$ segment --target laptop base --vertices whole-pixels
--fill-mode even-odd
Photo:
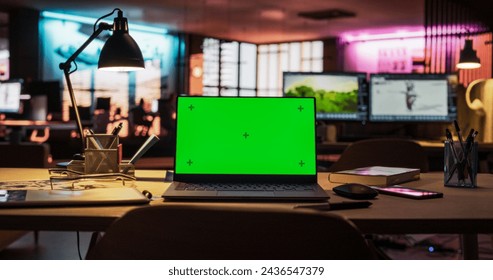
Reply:
[[[167,200],[220,200],[263,201],[325,201],[329,199],[329,197],[325,191],[317,184],[305,185],[310,187],[310,190],[255,190],[255,186],[248,190],[242,190],[242,184],[231,184],[230,186],[239,190],[235,190],[224,188],[207,188],[212,184],[190,184],[174,181],[169,187],[161,196]],[[301,185],[281,184],[276,186],[284,186],[288,189],[294,189]],[[200,187],[193,189],[185,187],[189,185],[198,186]],[[259,188],[266,185],[264,184],[259,184]]]

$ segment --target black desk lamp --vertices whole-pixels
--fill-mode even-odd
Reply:
[[[137,44],[129,34],[127,18],[123,17],[123,12],[117,8],[110,13],[99,18],[94,25],[94,32],[73,55],[68,58],[66,62],[60,63],[59,68],[64,71],[68,89],[75,114],[77,125],[81,139],[82,153],[85,148],[85,143],[83,129],[75,97],[70,78],[70,74],[77,70],[77,65],[75,60],[82,51],[104,30],[113,30],[113,33],[106,42],[101,51],[98,64],[98,69],[114,71],[131,71],[145,68],[144,61],[141,51]],[[114,20],[113,26],[104,22],[97,25],[99,21],[113,14],[116,11],[118,11],[118,16]],[[75,68],[71,70],[73,63]]]

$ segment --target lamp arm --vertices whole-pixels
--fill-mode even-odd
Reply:
[[[85,144],[83,131],[83,127],[81,121],[80,116],[77,105],[70,78],[70,75],[69,68],[64,68],[66,69],[63,69],[68,89],[72,105],[73,110],[74,110],[77,127],[81,138],[82,149],[81,152],[83,152],[85,148]]]
[[[62,70],[70,70],[72,62],[76,61],[75,60],[84,49],[96,38],[105,30],[112,30],[112,25],[105,23],[101,23],[91,36],[67,59],[64,63],[60,63],[59,68]]]
[[[76,70],[70,71],[72,63],[78,56],[96,37],[100,35],[102,31],[107,30],[111,30],[113,26],[106,23],[101,23],[98,28],[84,43],[84,44],[69,57],[66,62],[60,63],[59,67],[64,73],[72,105],[75,115],[78,131],[80,135],[81,139],[82,149],[82,154],[85,148],[85,143],[83,131],[83,127],[81,121],[72,85],[70,78],[70,74]]]

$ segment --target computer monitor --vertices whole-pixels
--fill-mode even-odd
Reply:
[[[364,98],[367,94],[366,73],[341,73],[329,72],[312,73],[306,72],[283,72],[283,95],[286,97],[315,97],[316,101],[316,116],[317,120],[352,121],[365,121],[367,117],[367,106]]]
[[[457,109],[454,100],[456,95],[457,79],[457,74],[372,74],[370,78],[369,112],[370,110],[369,120],[376,122],[450,122],[457,118]]]
[[[0,113],[20,113],[21,109],[21,104],[22,80],[10,80],[8,81],[4,81],[0,82]]]

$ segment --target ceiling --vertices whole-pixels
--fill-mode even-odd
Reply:
[[[121,8],[131,23],[144,23],[166,28],[171,32],[182,32],[200,34],[212,37],[255,43],[265,43],[308,40],[340,36],[344,34],[359,35],[364,34],[379,34],[394,31],[414,31],[422,28],[424,21],[424,0],[409,0],[405,1],[391,0],[178,0],[69,0],[18,0],[14,1],[0,0],[0,7],[13,7],[22,6],[42,10],[55,11],[92,17],[97,18],[109,12],[116,7]],[[315,20],[299,17],[299,13],[321,11],[329,9],[338,9],[354,13],[354,17]]]

